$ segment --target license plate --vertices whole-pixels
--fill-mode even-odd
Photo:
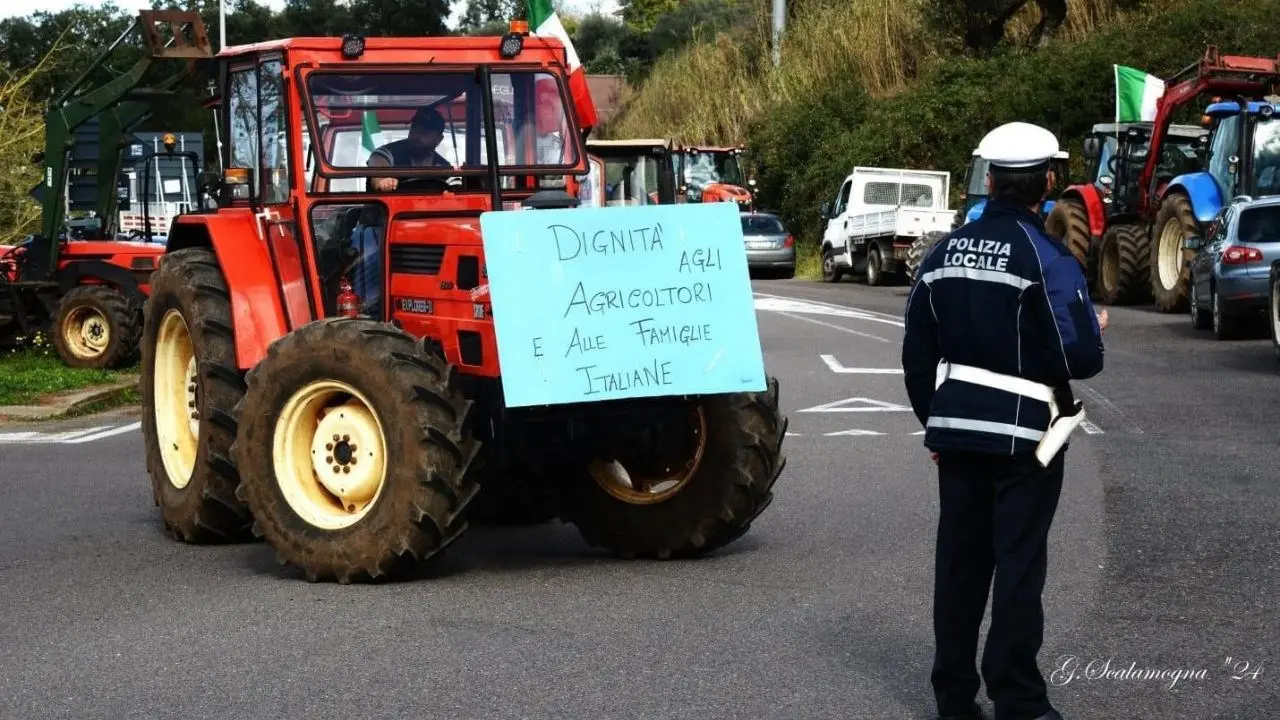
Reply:
[[[747,241],[746,244],[747,249],[759,250],[772,249],[774,245],[774,243],[770,241]]]

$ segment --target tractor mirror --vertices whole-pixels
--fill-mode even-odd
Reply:
[[[1197,236],[1191,236],[1184,239],[1184,248],[1191,251],[1197,251],[1204,247],[1204,239]]]
[[[1093,160],[1099,157],[1101,149],[1098,137],[1089,137],[1084,140],[1084,146],[1083,153],[1085,158],[1089,160]]]
[[[821,217],[825,219],[830,217],[830,202],[825,202],[821,204],[820,214],[821,212]]]

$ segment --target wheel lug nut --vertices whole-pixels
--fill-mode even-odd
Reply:
[[[333,441],[336,442],[340,441],[340,437],[338,434],[334,434],[333,437]]]
[[[341,468],[339,466],[335,465],[333,467],[333,472],[334,470],[335,474],[340,472]]]
[[[348,466],[344,466],[343,468],[343,472],[347,474],[351,473],[350,472],[350,467]]]
[[[332,464],[333,463],[333,459],[331,456],[327,456],[325,460],[327,465],[328,464]]]
[[[349,442],[350,438],[349,435],[344,434],[342,437],[342,441],[345,442]]]
[[[355,465],[353,464],[357,464],[358,458],[357,458],[353,456],[350,461],[350,464]]]
[[[335,446],[331,443],[327,443],[325,447],[327,451],[332,451],[334,447]]]

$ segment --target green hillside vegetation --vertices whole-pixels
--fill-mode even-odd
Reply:
[[[1228,54],[1274,56],[1280,53],[1280,0],[1151,0],[1126,13],[1107,0],[1073,0],[1067,22],[1046,46],[1032,51],[1020,43],[1038,18],[1033,9],[1011,22],[1006,43],[987,57],[970,57],[918,20],[923,0],[865,0],[850,2],[815,0],[789,21],[780,68],[769,63],[765,8],[760,8],[758,27],[741,26],[698,41],[658,62],[626,110],[606,131],[615,136],[670,135],[687,142],[744,143],[757,172],[762,206],[780,211],[811,254],[822,231],[817,209],[854,165],[949,170],[953,176],[953,205],[970,155],[983,134],[1000,123],[1016,120],[1036,122],[1058,133],[1079,175],[1081,140],[1091,125],[1114,118],[1114,63],[1126,64],[1166,77],[1195,62],[1212,43]]]

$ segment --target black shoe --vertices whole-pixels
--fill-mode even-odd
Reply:
[[[936,720],[989,720],[979,705],[975,704],[972,705],[970,710],[960,714],[939,714]],[[1035,720],[1041,720],[1039,717]]]

